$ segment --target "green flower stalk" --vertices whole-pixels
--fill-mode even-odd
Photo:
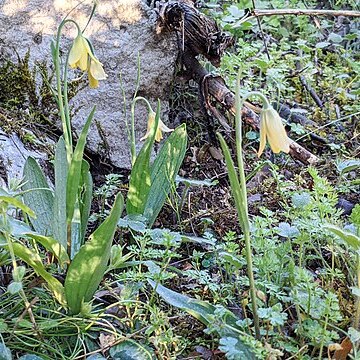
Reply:
[[[236,152],[238,171],[236,171],[229,149],[223,137],[219,133],[218,135],[226,163],[228,171],[231,188],[238,214],[240,225],[244,236],[248,277],[250,286],[250,294],[256,339],[260,339],[260,331],[259,318],[257,310],[257,300],[252,261],[252,253],[247,199],[246,180],[244,169],[242,149],[242,135],[241,110],[245,99],[251,96],[259,96],[263,103],[263,108],[261,114],[260,137],[260,146],[258,154],[260,156],[264,149],[267,139],[274,153],[282,151],[288,152],[290,141],[286,134],[279,115],[271,106],[265,96],[258,92],[251,92],[246,95],[244,99],[240,99],[240,78],[238,75],[236,89]]]
[[[81,245],[81,241],[76,241],[77,228],[79,221],[78,217],[81,212],[81,201],[82,191],[79,191],[82,186],[82,169],[84,165],[83,156],[86,139],[95,111],[95,105],[86,120],[76,145],[74,148],[73,144],[71,118],[68,97],[68,67],[78,68],[82,71],[87,71],[89,80],[89,84],[91,88],[96,88],[99,84],[99,80],[104,80],[107,76],[101,63],[96,56],[90,40],[85,37],[79,25],[73,20],[66,17],[59,25],[56,37],[55,42],[51,44],[53,61],[55,69],[56,89],[51,89],[57,101],[63,130],[63,136],[65,145],[67,162],[66,197],[67,248],[68,254],[71,256],[75,254],[75,249]],[[77,30],[77,35],[73,42],[70,50],[64,63],[61,62],[60,55],[60,46],[61,36],[63,29],[66,24],[71,24],[75,26]],[[95,13],[96,3],[95,2],[88,24]],[[76,248],[72,245],[78,244]]]

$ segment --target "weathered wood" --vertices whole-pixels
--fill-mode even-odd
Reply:
[[[220,64],[221,57],[226,49],[234,43],[233,38],[220,30],[215,21],[207,17],[190,4],[185,1],[171,1],[162,5],[159,12],[158,26],[160,29],[165,28],[171,31],[177,31],[179,38],[179,44],[181,49],[185,52],[191,52],[193,56],[201,54],[207,58],[213,65],[218,67]]]
[[[160,9],[159,14],[159,26],[160,30],[164,28],[171,31],[176,31],[180,36],[181,40],[179,45],[182,52],[182,61],[192,78],[199,83],[201,89],[206,88],[208,93],[225,109],[235,114],[235,95],[227,87],[224,82],[215,77],[211,76],[201,65],[196,58],[197,55],[204,55],[215,67],[220,64],[221,57],[226,48],[232,44],[232,38],[220,31],[216,23],[201,13],[191,5],[183,0],[165,3]],[[291,139],[290,151],[289,155],[307,165],[314,164],[318,161],[317,157],[297,143]],[[247,107],[242,108],[242,120],[253,127],[255,129],[259,130],[259,116],[253,111]],[[216,111],[215,114],[223,124],[223,119]],[[206,80],[206,86],[203,84]]]
[[[186,67],[186,69],[192,73],[194,80],[200,83],[206,78],[208,92],[215,98],[217,102],[221,104],[223,108],[235,115],[235,94],[224,85],[224,83],[219,81],[216,77],[212,77],[200,64],[197,59],[186,54],[183,57],[183,62]],[[298,160],[307,165],[312,165],[318,162],[318,158],[313,154],[299,144],[292,140],[291,141],[289,155],[295,159]],[[243,107],[242,112],[242,121],[243,121],[259,131],[259,116],[253,111],[247,107]]]

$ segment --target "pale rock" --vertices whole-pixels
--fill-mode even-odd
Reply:
[[[48,158],[46,153],[28,149],[24,145],[20,138],[15,134],[6,134],[0,127],[0,187],[6,188],[12,180],[20,181],[23,176],[23,168],[28,157],[32,157],[39,162],[45,162]]]
[[[156,101],[160,97],[162,108],[162,119],[167,123],[168,102],[171,82],[173,77],[175,60],[177,55],[175,39],[169,34],[156,34],[155,27],[156,15],[142,0],[99,0],[95,15],[84,33],[91,40],[97,56],[103,64],[108,77],[106,81],[101,81],[98,89],[84,88],[70,101],[73,108],[73,127],[78,135],[94,103],[97,107],[94,120],[89,133],[87,147],[92,151],[108,157],[113,165],[122,168],[130,168],[129,148],[125,124],[124,105],[119,76],[121,71],[127,106],[127,116],[130,121],[130,103],[135,91],[137,72],[137,57],[139,52],[141,61],[141,76],[139,94],[147,98],[156,108]],[[22,58],[30,48],[30,65],[46,60],[49,68],[51,64],[50,43],[55,37],[57,27],[66,14],[71,10],[69,17],[77,21],[82,29],[86,26],[93,2],[89,0],[83,2],[71,0],[0,0],[0,54],[4,57],[16,61],[18,55]],[[139,104],[136,108],[136,119],[135,123],[137,146],[141,146],[139,139],[146,133],[147,113],[146,108]],[[71,41],[77,34],[75,27],[68,23],[64,29],[61,47],[65,55],[71,45]],[[71,76],[80,76],[79,72],[70,72]]]

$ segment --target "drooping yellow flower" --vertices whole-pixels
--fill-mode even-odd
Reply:
[[[94,54],[91,47],[88,39],[86,38],[80,32],[77,36],[74,41],[69,54],[69,65],[73,68],[78,68],[83,71],[87,71],[89,79],[89,84],[91,88],[98,88],[98,80],[103,80],[107,78],[106,74],[101,63]]]
[[[281,119],[277,111],[270,105],[269,105],[261,111],[260,118],[260,145],[258,155],[260,157],[265,147],[267,140],[269,143],[271,148],[274,153],[278,153],[281,151],[288,153],[290,149],[290,140],[287,135]]]
[[[156,131],[155,137],[155,141],[160,142],[163,138],[162,132],[171,132],[175,130],[169,128],[159,119],[158,127]],[[156,114],[155,112],[150,112],[148,119],[147,130],[146,134],[139,140],[144,140],[149,137],[152,128],[154,127]]]
[[[79,32],[72,45],[69,55],[68,64],[73,68],[78,68],[83,71],[87,70],[88,68],[88,62],[89,56],[93,56],[92,52],[89,45],[88,40]]]
[[[91,88],[97,88],[98,86],[98,80],[104,80],[107,78],[107,74],[106,74],[100,61],[95,58],[91,57],[90,60],[90,65],[88,69],[89,84]]]

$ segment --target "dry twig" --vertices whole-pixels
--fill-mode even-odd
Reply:
[[[309,16],[321,16],[336,17],[340,16],[351,17],[360,17],[360,11],[342,10],[332,10],[310,9],[253,9],[249,14],[238,21],[232,26],[235,28],[241,25],[242,23],[255,18],[266,16],[278,16],[289,15],[298,16],[302,15]]]

